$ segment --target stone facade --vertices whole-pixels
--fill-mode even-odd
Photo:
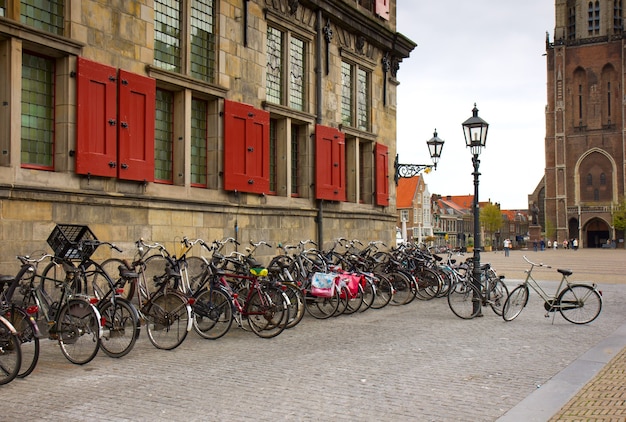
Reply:
[[[544,198],[545,208],[545,225],[555,229],[558,240],[578,238],[581,247],[601,247],[609,240],[623,237],[623,233],[616,233],[612,226],[612,209],[625,194],[625,156],[623,84],[625,71],[624,64],[624,14],[622,1],[605,0],[593,2],[557,0],[555,6],[556,18],[554,41],[546,40],[547,59],[546,155],[545,186],[534,194],[536,199]]]
[[[11,272],[17,267],[14,255],[49,251],[45,241],[56,224],[87,224],[99,239],[109,241],[128,251],[139,237],[174,248],[182,236],[212,240],[232,236],[245,245],[249,240],[290,243],[309,238],[327,244],[335,237],[357,238],[363,241],[378,240],[393,244],[396,214],[392,177],[388,177],[389,202],[381,206],[375,201],[376,177],[380,177],[372,154],[379,143],[394,157],[396,149],[396,73],[400,63],[415,47],[415,43],[396,32],[396,1],[385,2],[390,12],[383,17],[377,1],[347,0],[275,0],[137,1],[55,0],[61,24],[51,25],[47,15],[31,23],[25,3],[39,4],[35,1],[6,0],[0,14],[0,237],[0,272]],[[82,114],[76,90],[82,74],[76,69],[81,59],[138,75],[157,84],[155,89],[172,95],[171,150],[164,166],[172,173],[169,179],[128,180],[123,177],[106,177],[78,170],[77,157],[85,147],[79,134]],[[225,158],[224,102],[240,102],[268,114],[275,145],[270,170],[271,190],[254,193],[224,188]],[[25,57],[53,64],[49,107],[53,122],[47,133],[53,138],[47,164],[28,162],[39,153],[38,147],[25,145],[29,114],[39,118],[36,111],[25,111]],[[286,101],[270,101],[268,94],[268,25],[280,31],[285,41],[297,38],[304,44],[299,65],[303,66],[302,107],[294,108]],[[320,200],[316,195],[316,124],[335,129],[345,137],[345,201]],[[205,28],[206,21],[194,23],[192,9],[200,7],[213,16],[210,36],[214,71],[203,80],[193,75],[195,25]],[[204,182],[194,183],[193,115],[196,100],[206,104],[207,143]],[[345,120],[346,77],[342,62],[365,75],[363,89],[354,86],[352,100],[365,96],[364,126]],[[178,38],[179,67],[173,69],[155,61],[156,53],[171,53],[170,35]],[[178,32],[163,31],[160,18],[174,7],[179,7]],[[103,247],[96,252],[101,259],[112,254]],[[387,159],[386,171],[392,168],[392,159]],[[41,82],[34,76],[30,83]]]

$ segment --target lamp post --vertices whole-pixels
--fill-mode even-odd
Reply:
[[[394,163],[395,174],[394,178],[396,186],[398,185],[398,180],[401,178],[410,178],[418,175],[423,171],[430,172],[431,169],[436,169],[437,164],[441,156],[444,141],[439,138],[435,129],[433,137],[427,143],[430,156],[433,162],[433,165],[425,164],[400,164],[398,155],[396,155]]]
[[[479,156],[483,147],[485,147],[489,124],[478,116],[478,110],[475,103],[472,111],[473,115],[462,124],[463,127],[466,146],[470,148],[472,156],[474,183],[473,214],[474,221],[473,234],[474,239],[473,262],[473,277],[474,283],[480,290],[480,281],[481,277],[480,264],[480,252],[481,248],[480,233],[480,225],[479,216],[480,212],[479,201],[479,165],[480,163]],[[474,301],[474,314],[479,314],[481,307],[480,301]]]

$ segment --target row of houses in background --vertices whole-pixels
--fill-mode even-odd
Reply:
[[[398,239],[409,242],[428,243],[434,246],[447,246],[451,248],[466,248],[474,245],[473,237],[474,229],[472,210],[473,195],[452,196],[448,195],[431,194],[422,176],[418,176],[410,178],[399,179],[396,199],[398,215],[397,225]],[[528,210],[501,210],[502,220],[502,225],[499,230],[489,234],[481,227],[482,242],[485,249],[497,248],[501,250],[504,239],[510,238],[514,247],[525,247],[528,239],[529,225]],[[480,203],[481,208],[491,201]]]

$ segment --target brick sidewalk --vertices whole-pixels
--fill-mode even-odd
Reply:
[[[549,421],[622,421],[626,419],[626,347],[617,355],[586,385],[554,416]]]

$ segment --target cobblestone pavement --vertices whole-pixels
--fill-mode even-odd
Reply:
[[[427,421],[493,421],[518,408],[526,398],[534,396],[580,357],[612,335],[626,323],[625,251],[580,251],[537,252],[553,266],[570,268],[585,262],[579,274],[575,267],[572,281],[598,281],[604,300],[603,311],[596,321],[588,325],[578,326],[565,321],[559,314],[545,319],[542,303],[532,293],[528,306],[516,320],[507,323],[486,308],[483,317],[468,321],[457,318],[449,309],[445,299],[422,301],[322,321],[306,316],[300,325],[272,339],[263,339],[235,327],[223,338],[216,341],[203,340],[192,331],[180,348],[170,352],[154,349],[143,330],[134,350],[122,359],[110,359],[101,352],[89,365],[77,366],[66,361],[55,342],[44,340],[39,364],[31,376],[0,387],[3,398],[0,420],[31,420],[187,421],[255,420],[334,421],[414,420]],[[527,266],[518,250],[505,259],[502,253],[483,253],[483,262],[491,262],[500,273],[506,273],[509,286],[514,286]],[[572,398],[573,393],[563,398],[543,420],[547,420]],[[554,290],[557,284],[546,275],[542,286]],[[606,352],[613,358],[620,349]]]

